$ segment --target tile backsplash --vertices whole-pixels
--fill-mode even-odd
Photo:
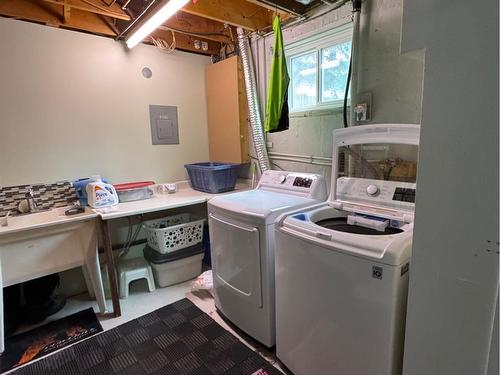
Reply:
[[[48,209],[56,207],[60,207],[70,205],[77,201],[75,190],[69,181],[62,181],[50,184],[35,184],[4,187],[0,187],[0,216],[6,215],[9,210],[13,216],[18,213],[17,209],[19,202],[25,198],[25,194],[31,189],[33,192],[35,202],[40,209]]]

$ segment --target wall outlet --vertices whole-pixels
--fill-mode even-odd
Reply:
[[[353,108],[354,118],[356,122],[363,122],[370,121],[372,117],[372,92],[367,92],[358,94],[357,100],[357,104]]]
[[[368,113],[368,105],[365,103],[358,103],[354,108],[355,118],[356,122],[358,122],[367,121]]]

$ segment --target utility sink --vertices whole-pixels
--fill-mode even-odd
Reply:
[[[66,216],[65,211],[71,207],[67,206],[31,213],[8,217],[8,225],[0,228],[0,235],[24,230],[29,230],[49,226],[83,220],[92,219],[98,215],[90,208],[85,208],[85,212],[76,215]]]

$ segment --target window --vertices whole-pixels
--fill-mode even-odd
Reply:
[[[351,25],[345,25],[344,27],[313,37],[306,39],[291,45],[287,49],[288,64],[290,79],[289,105],[292,112],[296,112],[326,108],[342,107],[347,79],[351,49]]]
[[[342,100],[344,99],[348,73],[351,48],[351,42],[349,41],[326,48],[321,50],[321,102],[326,102]]]
[[[317,64],[317,57],[315,52],[304,55],[291,58],[291,84],[293,108],[301,108],[313,106],[317,103],[317,77],[318,73]]]

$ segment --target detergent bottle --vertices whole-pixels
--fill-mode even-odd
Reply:
[[[88,204],[93,208],[99,208],[111,206],[118,204],[119,200],[115,188],[110,184],[104,183],[100,177],[101,176],[92,176],[91,179],[92,181],[86,185],[86,189],[88,201]]]

